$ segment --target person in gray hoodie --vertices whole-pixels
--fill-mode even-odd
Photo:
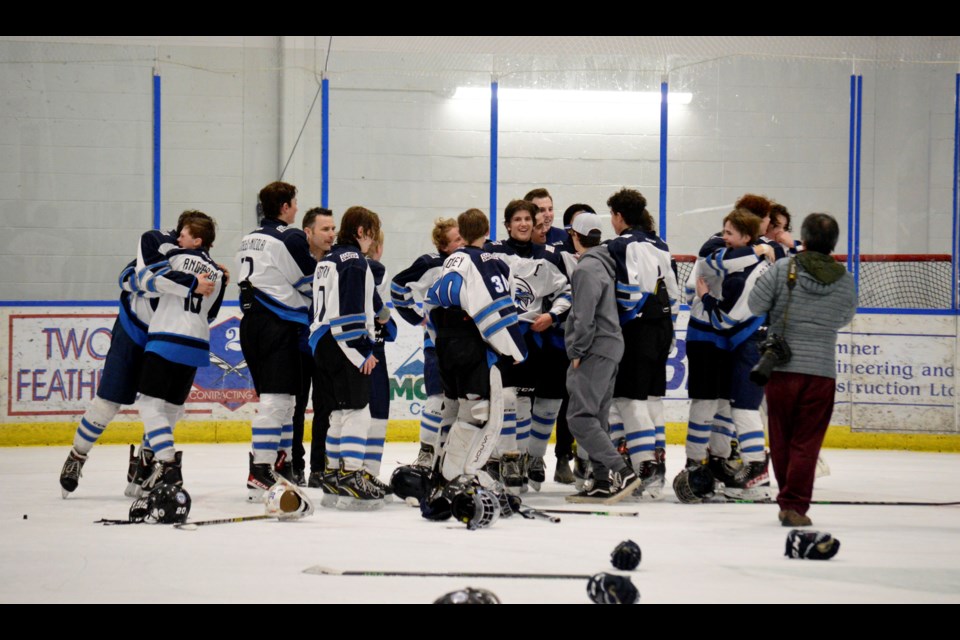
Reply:
[[[833,411],[835,391],[837,334],[839,329],[851,322],[855,314],[858,300],[853,276],[830,256],[839,236],[839,225],[830,214],[812,213],[804,221],[800,232],[804,250],[794,258],[780,260],[758,280],[749,297],[750,311],[757,316],[768,312],[769,331],[784,338],[793,354],[789,361],[777,363],[766,386],[771,459],[779,488],[777,499],[780,508],[779,519],[784,526],[808,526],[813,523],[806,514],[810,505],[818,456]],[[790,270],[794,270],[795,286],[789,287]]]
[[[623,353],[624,344],[618,318],[615,291],[615,262],[605,246],[600,246],[601,229],[599,216],[589,213],[581,213],[573,221],[572,241],[580,257],[579,262],[572,274],[573,301],[565,327],[565,340],[567,355],[571,361],[566,381],[569,398],[567,421],[572,434],[589,455],[594,467],[594,483],[586,485],[580,493],[570,497],[571,501],[583,502],[616,500],[629,495],[640,483],[640,479],[625,461],[610,440],[608,417],[618,365]]]

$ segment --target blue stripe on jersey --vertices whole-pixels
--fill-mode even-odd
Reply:
[[[347,324],[355,322],[365,323],[366,319],[365,314],[359,313],[361,314],[354,314],[346,315],[331,319],[328,323],[333,326]]]
[[[161,339],[156,339],[154,334],[150,338],[144,351],[155,353],[161,357],[172,362],[199,368],[209,366],[210,353],[208,343],[203,343],[203,346],[181,344]]]
[[[518,316],[514,313],[512,313],[507,316],[502,318],[482,332],[483,338],[488,340],[492,335],[505,328],[518,323]]]
[[[616,284],[616,292],[639,293],[641,290],[641,286],[638,284],[625,284],[618,282]]]
[[[141,348],[145,347],[148,338],[147,334],[148,326],[141,321],[127,308],[126,304],[121,304],[119,310],[119,318],[121,326],[131,340]]]
[[[391,292],[399,295],[400,296],[404,296],[407,294],[412,292],[410,288],[400,286],[394,282],[391,282]]]
[[[296,281],[293,285],[294,288],[299,288],[305,284],[312,283],[313,279],[313,273],[304,276]]]
[[[349,341],[353,339],[358,338],[367,334],[366,329],[358,330],[344,332],[334,335],[334,338],[336,341],[343,342]]]
[[[478,324],[489,315],[513,303],[512,299],[508,296],[504,296],[495,300],[478,312],[474,318],[474,322]]]
[[[259,290],[255,294],[258,301],[262,304],[270,311],[282,319],[310,326],[309,311],[307,307],[292,308],[276,300]]]

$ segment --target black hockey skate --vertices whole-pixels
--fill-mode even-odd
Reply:
[[[86,461],[87,456],[76,452],[72,447],[62,468],[60,478],[60,483],[62,490],[62,497],[65,499],[77,488],[82,468]]]
[[[323,497],[321,501],[321,506],[329,508],[335,508],[340,495],[338,485],[338,479],[339,471],[337,468],[325,467],[323,472],[315,472],[311,473],[311,481],[317,474],[319,477],[319,486],[323,492]]]
[[[155,486],[162,484],[166,484],[178,486],[182,486],[183,482],[182,471],[182,452],[177,450],[173,461],[164,462],[155,459],[151,468],[149,475],[143,479],[141,487],[143,494],[149,494]]]
[[[543,483],[545,482],[545,462],[543,457],[538,456],[534,456],[528,458],[527,476],[529,480],[529,484],[535,491],[539,492]]]
[[[152,470],[154,458],[153,451],[144,449],[142,444],[138,449],[131,443],[128,466],[127,479],[128,484],[124,492],[125,497],[138,498],[143,496],[142,484],[145,478],[149,476]]]
[[[337,476],[337,484],[339,496],[335,507],[343,510],[374,510],[382,508],[384,501],[384,493],[372,482],[370,474],[363,468],[355,470],[340,469]]]
[[[656,459],[645,461],[641,463],[638,475],[639,475],[641,482],[640,486],[633,492],[633,499],[643,501],[652,501],[662,499],[665,481],[663,476],[658,473],[659,464]]]
[[[521,495],[523,484],[523,477],[521,469],[521,461],[519,453],[513,452],[503,454],[500,460],[499,479],[506,490],[513,495]]]
[[[432,469],[434,464],[435,456],[434,447],[428,444],[421,443],[417,458],[415,460],[412,464],[412,466],[416,466],[423,467],[427,469]]]
[[[750,500],[769,500],[771,497],[768,467],[769,456],[767,453],[763,461],[744,461],[743,465],[734,475],[729,484],[725,483],[722,489],[724,495],[731,498]]]
[[[576,459],[574,456],[560,456],[557,460],[554,477],[554,481],[561,484],[575,484],[575,479],[574,472],[571,468],[571,462]]]
[[[258,502],[263,501],[266,491],[277,482],[280,476],[276,471],[275,464],[265,463],[255,463],[253,454],[249,453],[249,472],[246,484],[248,491],[247,501],[252,502]]]

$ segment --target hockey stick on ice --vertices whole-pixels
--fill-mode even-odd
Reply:
[[[871,501],[867,500],[863,501],[849,500],[812,500],[809,504],[824,506],[924,506],[955,506],[960,505],[960,501],[930,502],[904,501]],[[708,500],[704,500],[703,504],[776,504],[776,500],[754,500],[717,497]]]
[[[518,512],[523,518],[533,520],[531,519],[540,518],[548,520],[552,523],[560,523],[561,519],[558,517],[550,515],[547,511],[540,510],[528,507],[521,506],[518,511]]]
[[[271,519],[276,519],[276,517],[271,515],[256,515],[252,516],[243,516],[228,518],[207,520],[175,524],[174,527],[178,529],[189,530],[194,530],[198,527],[202,526],[232,523]]]
[[[437,577],[512,579],[550,579],[583,580],[589,579],[591,575],[581,574],[520,573],[474,572],[429,572],[386,570],[341,570],[317,565],[305,569],[302,573],[315,575],[353,576],[370,577]]]
[[[594,511],[576,510],[545,509],[543,512],[548,514],[552,513],[559,514],[584,515],[595,516],[629,517],[638,517],[639,512],[635,511],[602,511],[598,510]]]

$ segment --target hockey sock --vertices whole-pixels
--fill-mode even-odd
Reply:
[[[712,429],[711,425],[717,406],[717,400],[691,399],[690,405],[686,443],[686,455],[688,459],[701,460],[707,458],[707,449]]]
[[[252,448],[255,464],[275,464],[282,435],[283,424],[288,414],[288,403],[293,402],[293,396],[286,394],[261,394],[257,413],[252,422]]]
[[[647,400],[647,404],[651,418],[655,426],[656,434],[656,447],[662,449],[666,447],[665,434],[665,417],[664,406],[662,397],[650,396]]]
[[[329,428],[327,432],[325,443],[326,462],[327,468],[334,469],[339,469],[341,460],[340,453],[342,428],[343,424],[342,415],[342,411],[337,410],[330,413],[329,420]]]
[[[119,411],[121,405],[103,399],[98,396],[94,399],[81,419],[76,431],[73,442],[73,447],[79,454],[87,455],[109,423]]]
[[[709,446],[709,450],[711,455],[720,457],[725,459],[729,457],[731,452],[731,440],[738,435],[731,414],[730,402],[726,400],[719,400],[717,403],[717,409],[713,418]]]
[[[281,436],[278,448],[286,453],[286,459],[292,462],[293,456],[293,438],[294,432],[293,419],[296,409],[296,395],[290,395],[285,415],[282,422],[281,432]]]
[[[340,442],[340,458],[344,469],[350,471],[359,469],[363,464],[365,448],[371,422],[369,406],[362,409],[348,409],[340,411],[342,423]]]
[[[502,424],[494,457],[499,457],[505,453],[517,451],[516,423],[517,398],[515,387],[508,387],[503,389],[503,404],[504,410]]]
[[[442,426],[442,421],[441,412],[444,399],[442,395],[433,395],[428,397],[423,407],[420,424],[420,443],[432,446],[436,451],[438,448],[440,433]]]
[[[614,398],[615,402],[623,420],[626,442],[631,464],[635,470],[639,470],[641,463],[655,459],[655,428],[645,401],[625,398]]]
[[[562,403],[562,399],[535,398],[532,412],[530,437],[528,447],[528,454],[533,457],[545,457],[549,440]]]
[[[169,423],[165,409],[166,403],[162,399],[141,394],[136,403],[137,408],[144,423],[145,436],[155,455],[155,459],[162,462],[173,462],[175,453],[172,427]]]
[[[764,435],[762,424],[758,410],[733,409],[732,414],[738,437],[742,459],[746,462],[762,461],[766,459]]]
[[[531,408],[532,399],[529,397],[517,397],[516,424],[516,436],[517,450],[522,454],[527,452],[530,436],[531,425],[532,421],[531,417],[532,413]]]
[[[379,476],[384,447],[388,421],[385,419],[371,419],[368,434],[366,440],[363,462],[363,466],[372,476]]]

